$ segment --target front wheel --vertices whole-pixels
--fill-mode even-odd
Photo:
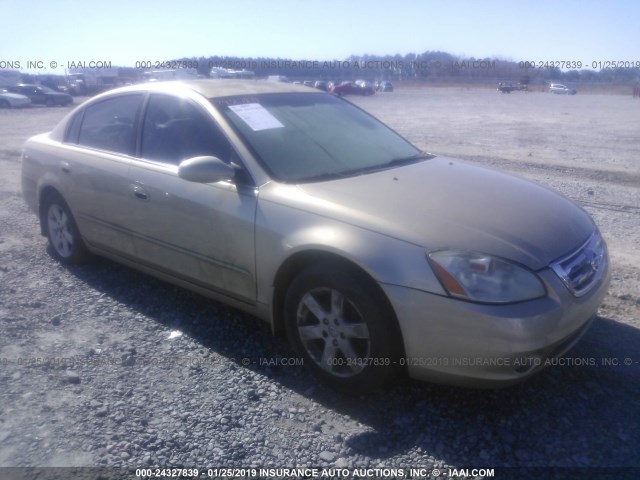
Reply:
[[[83,242],[74,219],[66,203],[59,194],[52,193],[45,198],[43,207],[44,221],[46,233],[51,249],[53,256],[64,264],[76,264],[84,262],[88,256],[88,252]]]
[[[288,337],[296,353],[304,359],[305,364],[322,382],[335,389],[354,394],[362,394],[390,385],[401,377],[403,371],[399,361],[402,351],[401,338],[395,317],[389,306],[380,298],[381,294],[374,286],[371,280],[361,275],[338,268],[331,269],[326,266],[314,266],[300,273],[291,284],[285,300],[285,318]]]

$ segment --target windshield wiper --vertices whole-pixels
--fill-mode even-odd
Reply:
[[[419,160],[435,158],[433,157],[437,156],[426,152],[420,152],[420,153],[405,157],[397,158],[391,160],[385,164],[376,165],[338,172],[325,173],[295,180],[295,183],[308,183],[318,181],[332,180],[356,176],[363,174],[388,169],[403,164],[408,164],[413,163]]]
[[[405,157],[394,158],[388,162],[387,166],[395,166],[403,164],[407,164],[415,162],[418,160],[427,159],[433,159],[436,155],[431,154],[427,152],[420,152],[420,153]]]
[[[290,183],[309,183],[321,181],[333,180],[350,176],[339,172],[332,172],[330,173],[324,173],[307,177],[303,177],[295,180]]]

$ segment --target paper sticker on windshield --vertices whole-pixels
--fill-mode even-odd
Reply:
[[[261,105],[258,103],[248,103],[250,104],[232,105],[227,107],[237,114],[252,130],[257,131],[285,127],[276,118]]]

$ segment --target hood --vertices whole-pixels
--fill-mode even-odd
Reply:
[[[481,252],[506,258],[538,270],[582,245],[596,228],[587,213],[562,195],[530,181],[489,169],[470,165],[455,159],[438,157],[427,161],[388,170],[338,180],[293,186],[280,184],[272,185],[262,198],[326,216],[425,247],[429,251],[444,249]]]

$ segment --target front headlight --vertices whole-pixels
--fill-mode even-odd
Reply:
[[[463,253],[447,251],[436,251],[428,255],[433,270],[443,286],[451,296],[471,301],[487,303],[508,303],[529,300],[546,296],[546,290],[538,276],[531,271],[502,259],[487,255],[475,253]]]

